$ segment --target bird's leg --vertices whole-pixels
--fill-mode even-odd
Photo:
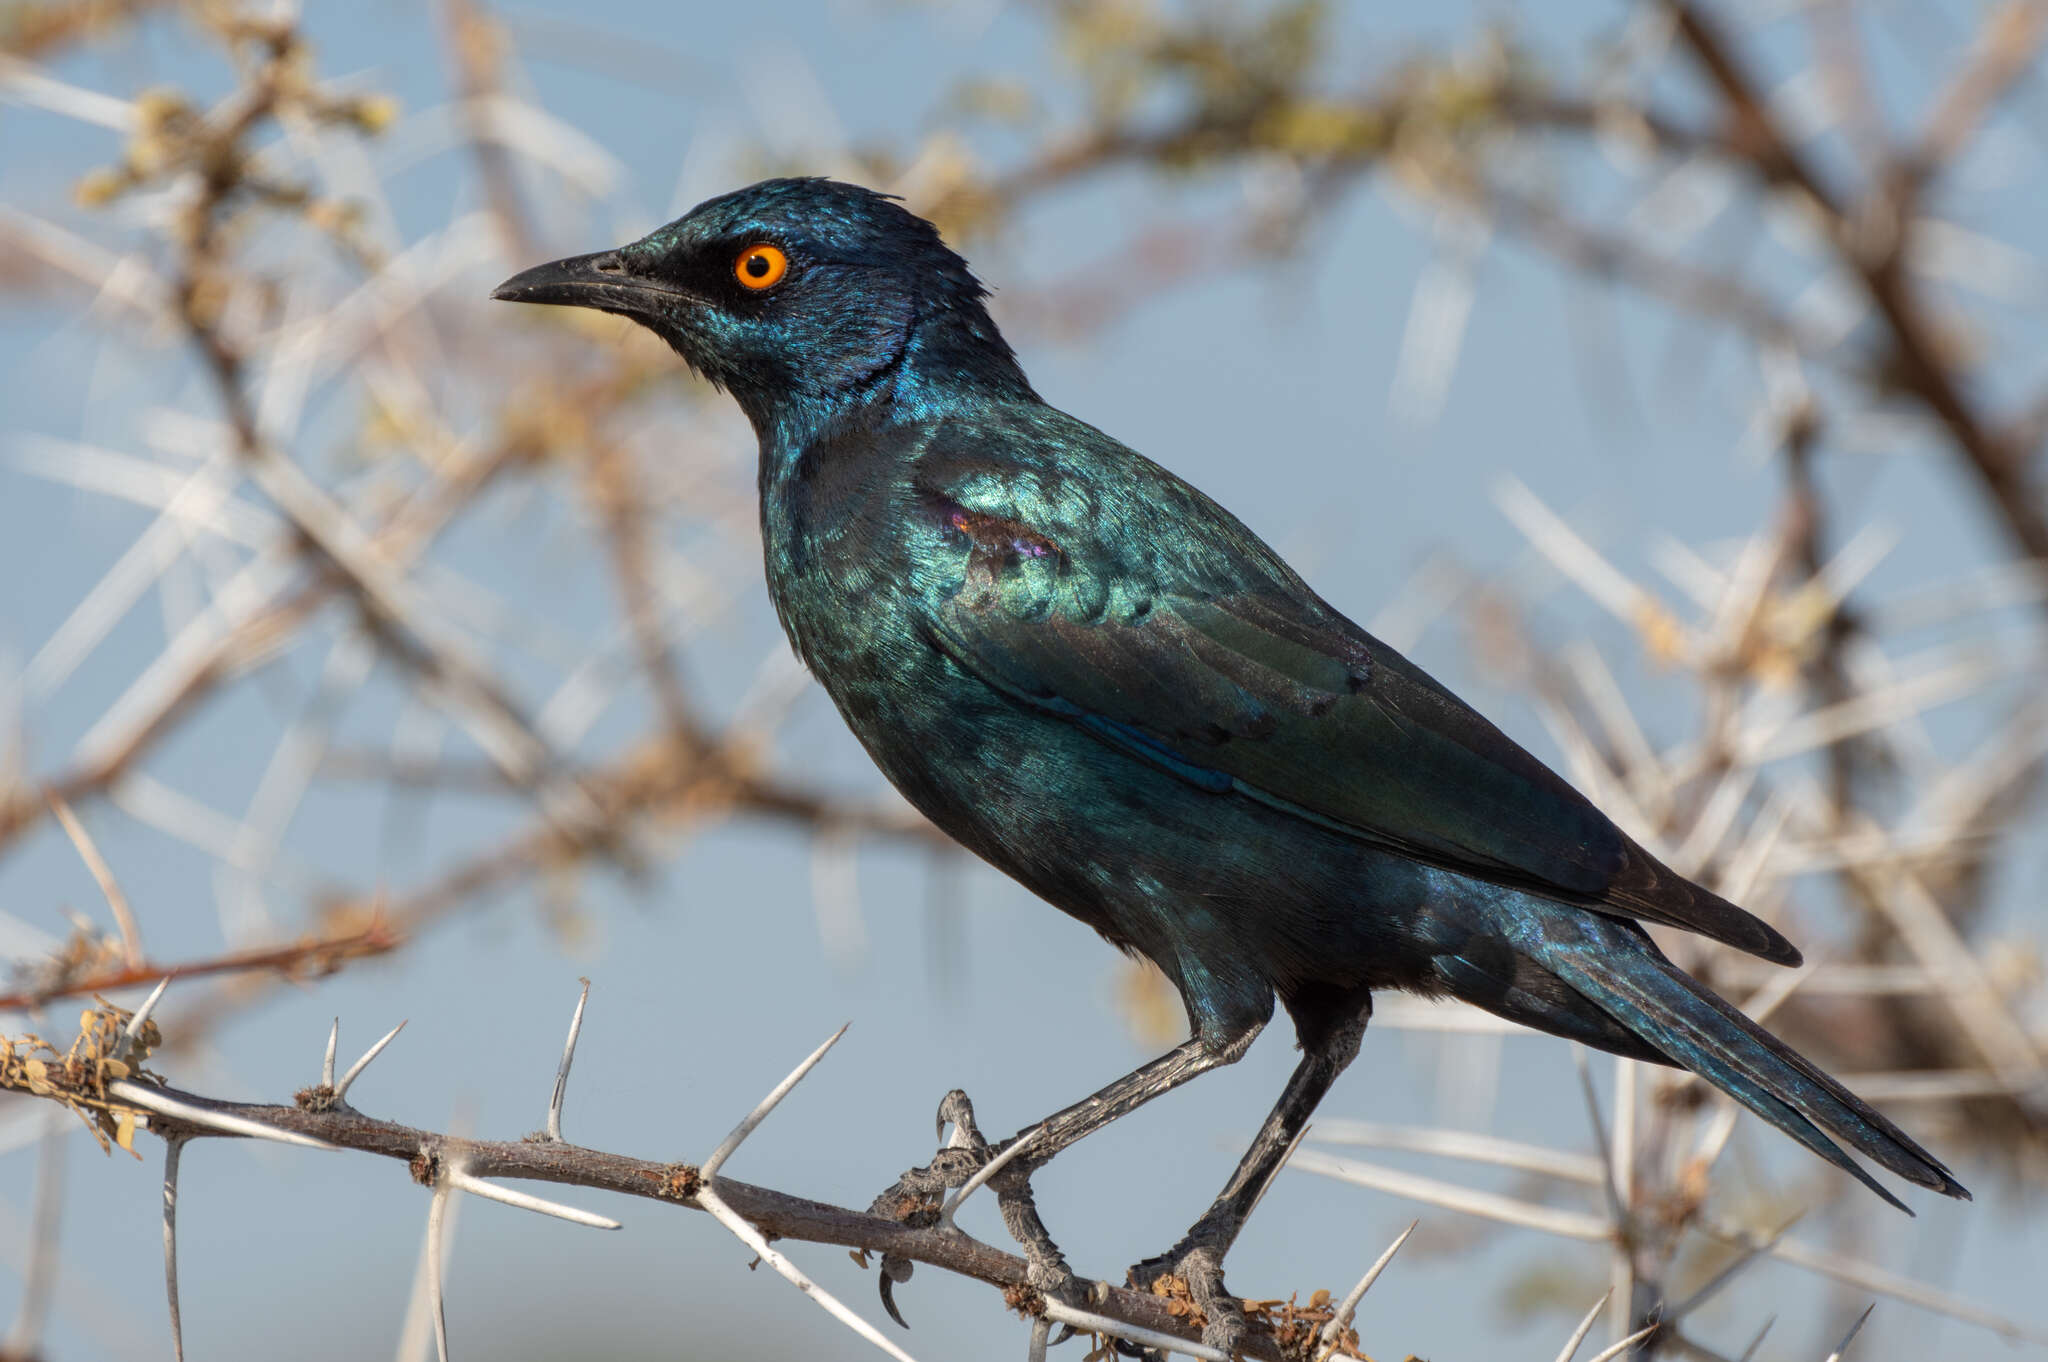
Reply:
[[[1031,1170],[1016,1167],[1022,1156],[991,1179],[1005,1227],[1022,1250],[1027,1262],[1027,1279],[1034,1288],[1047,1295],[1064,1298],[1070,1294],[1073,1280],[1064,1256],[1039,1217],[1030,1183]]]
[[[1248,1026],[1222,1043],[1195,1037],[997,1146],[987,1144],[974,1126],[971,1103],[956,1089],[940,1106],[939,1127],[951,1120],[955,1134],[930,1165],[911,1170],[875,1200],[870,1213],[916,1225],[935,1223],[944,1192],[964,1184],[982,1164],[1029,1134],[1034,1138],[1030,1149],[1011,1161],[991,1180],[1005,1224],[1026,1254],[1032,1285],[1049,1296],[1067,1293],[1072,1279],[1066,1262],[1038,1216],[1029,1185],[1031,1175],[1061,1151],[1109,1123],[1208,1070],[1237,1060],[1256,1036],[1262,1023]],[[899,1324],[903,1322],[891,1299],[890,1285],[909,1276],[909,1262],[884,1259],[882,1281],[883,1303]]]
[[[999,1152],[1023,1134],[1039,1129],[1030,1151],[1018,1160],[1035,1168],[1045,1165],[1058,1153],[1120,1117],[1209,1070],[1236,1061],[1261,1029],[1254,1026],[1220,1046],[1199,1037],[1189,1040],[1021,1133],[991,1152]]]
[[[1163,1254],[1131,1267],[1127,1280],[1134,1289],[1185,1295],[1204,1315],[1204,1342],[1234,1357],[1242,1343],[1245,1327],[1242,1304],[1223,1287],[1223,1261],[1250,1214],[1284,1164],[1325,1093],[1356,1054],[1369,1014],[1369,1000],[1359,1015],[1304,1045],[1304,1054],[1275,1105],[1220,1194],[1177,1245]]]
[[[1034,1126],[989,1151],[996,1155],[1019,1139],[1032,1134],[1032,1146],[992,1179],[1006,1227],[1026,1253],[1032,1285],[1048,1295],[1065,1293],[1072,1280],[1066,1262],[1038,1216],[1029,1182],[1031,1175],[1061,1151],[1109,1123],[1208,1070],[1235,1060],[1256,1034],[1256,1028],[1231,1045],[1219,1048],[1195,1037]]]

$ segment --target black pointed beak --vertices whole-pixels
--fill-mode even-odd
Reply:
[[[696,304],[703,300],[660,282],[628,273],[620,252],[614,250],[562,259],[525,270],[500,284],[490,295],[494,300],[587,307],[634,316],[657,316],[672,311],[676,303]]]
[[[627,281],[619,254],[615,250],[595,254],[566,258],[530,268],[513,276],[492,291],[492,299],[506,301],[590,306],[593,291],[619,285]]]

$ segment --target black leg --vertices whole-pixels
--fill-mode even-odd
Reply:
[[[1060,1152],[1109,1123],[1211,1069],[1234,1062],[1258,1034],[1255,1027],[1229,1046],[1219,1050],[1198,1039],[1191,1039],[993,1149],[995,1154],[1036,1130],[1032,1145],[991,1180],[1006,1227],[1024,1250],[1033,1286],[1052,1295],[1064,1292],[1072,1279],[1066,1262],[1038,1216],[1029,1182],[1032,1173]]]
[[[1305,1052],[1282,1093],[1221,1193],[1179,1243],[1165,1254],[1132,1267],[1128,1280],[1136,1289],[1148,1289],[1163,1276],[1177,1277],[1207,1319],[1203,1340],[1231,1355],[1241,1343],[1244,1329],[1242,1309],[1222,1286],[1222,1262],[1260,1198],[1279,1171],[1327,1091],[1356,1054],[1371,1010],[1367,999],[1356,1015],[1327,1030],[1311,1041],[1304,1035]]]
[[[1205,1229],[1222,1236],[1218,1245],[1219,1255],[1229,1247],[1337,1077],[1355,1056],[1364,1027],[1362,1022],[1335,1042],[1305,1054],[1226,1186],[1196,1226],[1197,1233]]]
[[[1159,1096],[1212,1069],[1236,1061],[1259,1032],[1254,1027],[1225,1047],[1218,1049],[1199,1039],[1192,1039],[1109,1084],[1088,1097],[1060,1111],[998,1147],[998,1152],[1034,1129],[1042,1129],[1029,1150],[1016,1161],[1041,1166],[1070,1145]]]

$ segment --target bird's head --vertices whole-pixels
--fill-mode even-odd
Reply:
[[[881,398],[915,404],[964,385],[983,390],[1030,392],[1012,353],[982,306],[985,291],[932,225],[875,191],[824,179],[771,179],[700,204],[686,215],[637,241],[613,250],[556,261],[519,273],[493,291],[494,299],[588,307],[630,317],[665,338],[695,370],[736,397],[764,437],[815,428],[837,408]]]

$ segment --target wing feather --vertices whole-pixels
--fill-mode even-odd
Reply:
[[[1185,538],[1191,521],[1226,542],[1189,545],[1178,560],[1100,541],[1084,516],[1061,517],[1047,497],[1026,508],[981,468],[968,480],[946,479],[943,457],[927,462],[925,487],[967,552],[959,589],[935,604],[932,637],[959,665],[1015,700],[1077,722],[1104,742],[1215,793],[1247,798],[1417,860],[1570,903],[1689,929],[1780,963],[1797,964],[1798,950],[1767,924],[1663,866],[1558,775],[1418,668],[1322,602],[1240,523],[1155,465],[1142,465],[1179,504],[1170,529]]]

